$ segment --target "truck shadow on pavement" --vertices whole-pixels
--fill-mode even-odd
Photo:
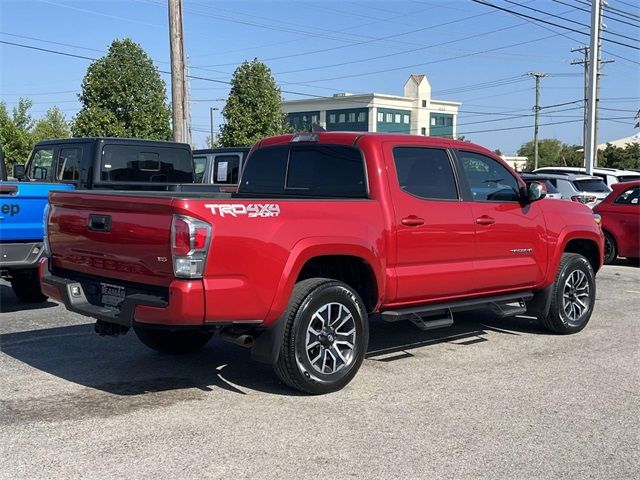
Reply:
[[[48,301],[40,303],[25,303],[20,301],[15,295],[9,285],[0,284],[0,313],[10,313],[19,311],[51,308],[57,306],[55,302]]]
[[[196,397],[218,389],[239,394],[247,394],[246,389],[272,394],[290,396],[301,394],[280,383],[269,365],[261,364],[251,360],[249,350],[226,343],[215,338],[199,352],[182,356],[163,355],[149,350],[140,343],[132,332],[123,337],[100,337],[93,332],[93,324],[76,325],[11,333],[2,336],[0,342],[3,353],[43,372],[90,389],[117,396],[153,396],[158,402],[157,393],[190,390]],[[411,357],[414,350],[445,342],[467,348],[471,345],[490,341],[490,335],[501,334],[516,336],[527,334],[545,334],[534,320],[523,317],[500,319],[490,312],[480,311],[457,316],[453,326],[442,330],[422,331],[409,322],[390,324],[377,320],[371,322],[370,342],[367,357],[369,361],[391,362]]]

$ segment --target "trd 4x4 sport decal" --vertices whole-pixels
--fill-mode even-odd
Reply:
[[[246,215],[250,218],[262,218],[277,217],[280,212],[280,208],[278,204],[250,204],[246,205],[242,204],[205,204],[206,208],[210,209],[213,215],[218,215],[221,217],[228,215],[235,217]]]

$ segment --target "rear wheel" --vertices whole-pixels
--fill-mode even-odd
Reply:
[[[12,288],[16,296],[22,301],[28,303],[41,303],[46,301],[48,297],[42,293],[41,288],[38,269],[24,269],[10,272],[12,276],[11,281]]]
[[[613,263],[617,257],[617,246],[615,240],[612,235],[608,232],[604,232],[605,248],[605,252],[604,263],[609,264]]]
[[[546,328],[556,333],[569,334],[581,331],[587,324],[593,311],[596,295],[595,273],[589,261],[580,254],[572,253],[564,253],[561,261],[553,288],[550,309],[546,317],[541,318],[541,321]]]
[[[169,330],[135,326],[134,330],[140,341],[148,347],[159,352],[169,354],[183,354],[195,352],[203,347],[212,338],[213,332],[203,332],[196,330]]]
[[[347,285],[341,282],[322,278],[306,279],[296,284],[287,311],[281,321],[286,322],[282,346],[274,369],[278,377],[286,384],[293,388],[312,394],[323,394],[339,390],[349,383],[357,373],[364,359],[369,339],[368,318],[363,302],[357,293]]]

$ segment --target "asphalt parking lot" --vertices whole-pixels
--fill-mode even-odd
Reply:
[[[368,358],[354,381],[344,391],[320,397],[303,396],[281,385],[268,366],[251,362],[249,351],[215,340],[199,353],[183,357],[166,357],[148,350],[131,334],[117,338],[102,338],[93,333],[92,322],[53,303],[26,306],[19,304],[5,282],[0,282],[1,390],[0,445],[2,457],[2,479],[79,478],[449,478],[525,479],[576,478],[613,479],[636,478],[640,467],[640,269],[622,264],[604,267],[598,274],[597,306],[586,330],[574,336],[548,335],[528,317],[498,319],[487,311],[459,316],[451,329],[422,332],[409,323],[393,324],[373,322]]]

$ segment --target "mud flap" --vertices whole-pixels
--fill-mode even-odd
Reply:
[[[264,330],[258,335],[255,338],[251,351],[251,358],[254,360],[262,363],[273,364],[278,360],[279,354],[283,340],[285,323],[281,318],[272,325]]]

